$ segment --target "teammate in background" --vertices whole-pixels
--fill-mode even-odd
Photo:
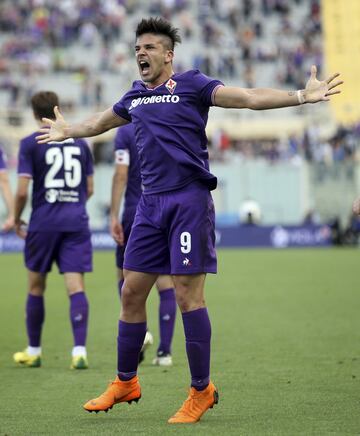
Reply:
[[[315,65],[311,69],[311,75],[304,90],[288,91],[266,88],[248,89],[224,86],[220,81],[209,78],[195,69],[179,74],[173,72],[174,45],[181,41],[177,29],[161,18],[142,19],[136,28],[135,51],[141,81],[135,81],[132,88],[112,107],[79,124],[69,125],[59,111],[55,108],[56,120],[43,120],[47,125],[37,138],[41,143],[73,137],[93,136],[130,122],[134,124],[144,190],[140,200],[125,255],[124,266],[124,284],[122,290],[122,306],[119,324],[118,347],[118,375],[105,392],[84,405],[85,410],[92,411],[108,410],[116,403],[138,400],[142,394],[137,375],[138,358],[146,331],[146,299],[159,274],[172,274],[176,291],[176,298],[182,314],[191,379],[190,394],[176,414],[169,419],[168,423],[195,423],[210,408],[217,403],[218,393],[210,378],[210,348],[211,326],[205,303],[204,288],[206,273],[216,273],[215,232],[215,214],[210,191],[216,188],[217,178],[210,173],[205,129],[210,107],[262,109],[278,108],[329,100],[330,95],[339,93],[338,86],[342,83],[336,74],[323,81],[317,81]]]
[[[11,230],[14,226],[14,203],[13,196],[11,191],[9,179],[7,171],[6,162],[5,156],[3,151],[0,147],[0,190],[7,209],[7,217],[4,222],[2,226],[2,230],[6,232]]]
[[[136,212],[136,208],[142,194],[140,168],[136,146],[134,128],[132,124],[126,126],[118,129],[115,139],[115,170],[112,183],[112,190],[110,220],[110,231],[117,245],[116,252],[116,262],[118,270],[118,286],[120,298],[123,284],[123,271],[124,253]],[[167,275],[157,277],[156,284],[159,294],[160,301],[159,310],[159,324],[160,342],[157,351],[157,355],[153,361],[153,365],[166,366],[172,366],[171,345],[175,325],[176,309],[176,304],[175,293],[171,276]],[[153,339],[151,334],[147,331],[139,359],[139,364],[144,358],[144,353],[147,347],[153,343]],[[122,218],[121,222],[119,222],[119,214],[120,206],[123,196],[125,197]]]
[[[84,369],[88,367],[86,344],[88,317],[88,302],[84,290],[84,273],[92,271],[92,247],[85,202],[93,194],[93,165],[91,153],[85,140],[69,138],[63,141],[51,142],[47,144],[38,144],[35,139],[37,132],[21,140],[18,161],[18,184],[15,202],[15,226],[18,236],[25,239],[25,263],[28,270],[28,293],[26,305],[26,324],[28,339],[28,347],[22,352],[14,353],[15,363],[30,367],[41,367],[41,333],[45,316],[44,301],[47,273],[51,270],[53,262],[57,263],[60,273],[64,275],[65,284],[70,300],[70,317],[74,340],[71,369]],[[34,115],[40,126],[42,117],[54,118],[53,107],[59,104],[57,95],[52,92],[37,92],[31,100]],[[27,202],[29,183],[33,180],[32,197],[32,209],[29,227],[25,229],[26,224],[22,219],[22,213]]]

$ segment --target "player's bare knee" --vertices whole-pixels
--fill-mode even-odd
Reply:
[[[45,288],[43,287],[34,286],[34,287],[29,288],[29,294],[35,296],[43,296],[45,292]]]
[[[205,302],[203,297],[197,293],[192,292],[187,289],[184,293],[184,290],[180,291],[176,290],[176,300],[181,312],[187,312],[189,311],[198,309],[202,307],[205,307]]]
[[[79,292],[84,291],[84,286],[83,275],[80,273],[64,273],[64,279],[66,288],[69,296]]]
[[[128,312],[132,312],[136,311],[144,306],[146,301],[146,296],[144,295],[136,289],[130,286],[125,283],[123,286],[122,291],[121,304],[122,302],[122,310]]]
[[[174,287],[174,284],[172,279],[170,275],[162,275],[157,278],[156,283],[157,290],[160,292],[164,290],[169,289]]]
[[[34,280],[29,283],[29,294],[36,296],[42,296],[45,292],[45,290],[46,286],[44,281],[40,280]]]
[[[29,294],[36,296],[41,296],[44,294],[46,287],[46,274],[39,273],[31,271],[29,271],[28,276],[28,288]]]

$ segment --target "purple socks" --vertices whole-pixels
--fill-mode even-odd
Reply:
[[[44,300],[43,296],[36,296],[28,294],[26,306],[26,324],[29,343],[30,347],[40,347],[41,339],[42,324],[43,324],[45,317]]]
[[[147,329],[146,322],[138,323],[129,323],[119,320],[118,340],[118,378],[123,381],[128,381],[136,375],[138,366],[139,356]]]
[[[85,346],[87,333],[88,315],[88,302],[85,293],[82,291],[74,294],[70,295],[70,317],[72,326],[74,341],[74,346]]]
[[[188,312],[182,314],[186,343],[186,350],[188,358],[191,375],[191,386],[199,390],[203,390],[209,385],[210,369],[210,351],[211,325],[206,307]]]
[[[159,323],[160,343],[157,351],[158,355],[162,355],[171,354],[171,344],[173,336],[176,316],[176,312],[177,306],[175,296],[175,292],[173,288],[170,288],[159,292],[160,303],[159,306]]]

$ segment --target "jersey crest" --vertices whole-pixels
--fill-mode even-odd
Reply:
[[[177,84],[177,82],[176,82],[170,78],[166,83],[165,86],[171,94],[174,94],[175,89]]]

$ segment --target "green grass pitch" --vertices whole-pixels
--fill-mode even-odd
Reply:
[[[12,353],[23,349],[26,344],[24,321],[24,303],[26,291],[26,277],[21,255],[0,255],[1,285],[0,324],[1,351],[0,356],[0,435],[113,435],[117,434],[156,435],[188,434],[203,435],[352,435],[360,433],[360,251],[339,249],[305,250],[219,250],[219,275],[208,277],[206,294],[213,327],[212,354],[212,378],[220,391],[220,404],[206,414],[197,425],[171,426],[165,423],[185,399],[189,376],[179,312],[173,347],[174,366],[167,370],[150,366],[156,347],[149,351],[139,373],[144,396],[137,405],[118,404],[107,414],[89,414],[82,410],[82,403],[100,394],[115,375],[117,322],[119,307],[115,278],[114,257],[112,252],[96,253],[94,260],[95,272],[88,275],[86,282],[91,307],[88,343],[90,370],[77,372],[69,370],[72,342],[68,310],[68,300],[64,291],[62,277],[55,272],[49,276],[46,300],[46,317],[43,335],[43,367],[39,369],[17,368],[12,361]],[[153,291],[148,303],[149,326],[157,341],[157,294]]]

